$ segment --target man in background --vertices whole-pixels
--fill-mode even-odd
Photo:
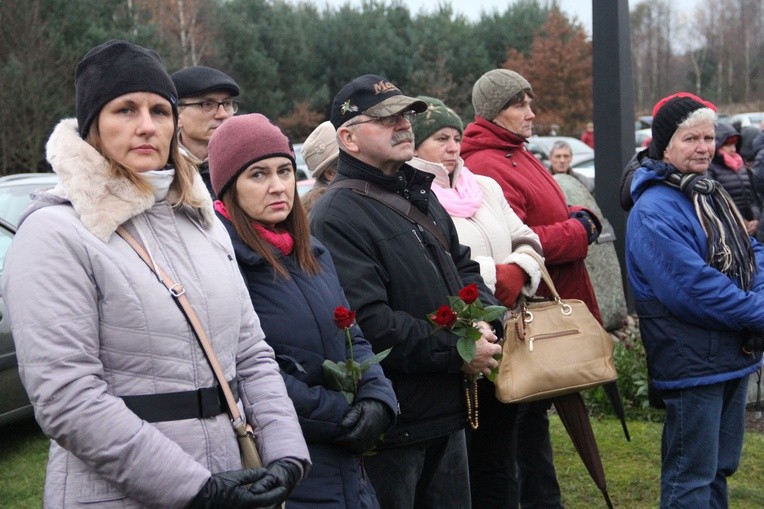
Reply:
[[[181,152],[196,164],[210,194],[215,198],[210,181],[207,158],[209,140],[215,129],[238,111],[238,103],[233,98],[240,94],[240,88],[231,77],[219,70],[204,66],[195,66],[182,69],[172,74],[171,78],[178,92],[179,102],[178,134]]]

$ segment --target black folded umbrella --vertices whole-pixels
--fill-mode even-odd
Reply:
[[[625,418],[625,412],[618,388],[617,383],[614,381],[602,386],[612,405],[616,415],[620,420],[625,437],[627,441],[630,441],[630,437]]]
[[[604,469],[584,401],[578,392],[552,399],[555,408],[578,453],[596,485],[602,493],[609,509],[614,509],[608,493]]]

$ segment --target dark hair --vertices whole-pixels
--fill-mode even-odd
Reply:
[[[220,198],[224,204],[230,216],[230,220],[236,232],[244,243],[260,255],[273,268],[275,273],[287,279],[291,276],[274,253],[271,245],[258,234],[252,225],[252,220],[239,205],[237,188],[234,182]],[[292,235],[294,242],[293,253],[299,267],[308,274],[314,275],[320,273],[320,267],[311,249],[310,231],[307,214],[300,200],[299,193],[295,190],[292,210],[284,221],[277,226]]]
[[[530,97],[532,99],[536,98],[531,89],[524,89],[512,96],[507,102],[499,111],[503,111],[513,105],[521,103],[525,100],[526,96]]]

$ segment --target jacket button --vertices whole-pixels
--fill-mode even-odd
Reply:
[[[421,191],[420,189],[420,194],[425,194],[426,192],[423,188]]]

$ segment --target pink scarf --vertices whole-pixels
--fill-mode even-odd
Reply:
[[[739,153],[734,153],[726,152],[722,151],[721,154],[723,158],[724,164],[729,168],[737,172],[744,166],[744,163],[742,157]]]
[[[450,216],[454,217],[467,218],[472,217],[481,206],[483,202],[483,193],[473,173],[466,168],[462,166],[457,177],[456,183],[450,187],[443,187],[437,182],[433,183],[432,190],[435,194]]]
[[[285,256],[289,255],[292,251],[294,246],[294,241],[292,235],[287,232],[276,232],[266,228],[256,221],[252,221],[251,224],[257,233],[267,242],[277,249]],[[214,209],[230,221],[230,215],[222,201],[216,200],[214,203]]]

